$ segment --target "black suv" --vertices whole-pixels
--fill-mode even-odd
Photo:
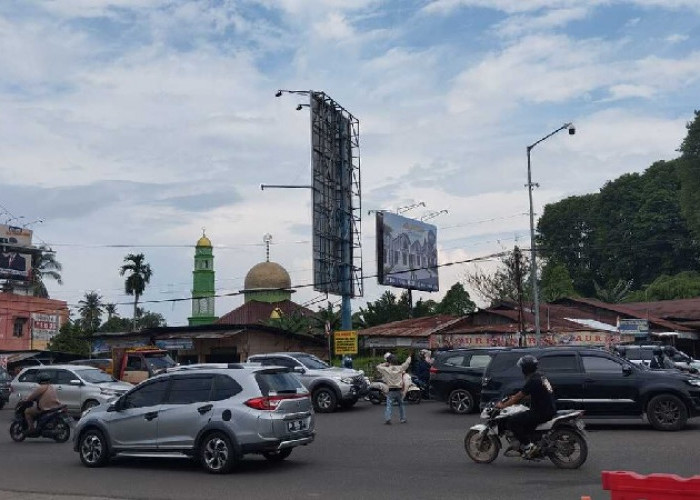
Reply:
[[[490,401],[499,399],[520,389],[525,381],[520,369],[516,364],[518,359],[525,354],[534,355],[539,361],[539,369],[547,376],[554,388],[558,409],[584,409],[587,417],[614,418],[628,418],[646,415],[652,426],[659,430],[678,430],[684,427],[688,418],[700,415],[700,378],[677,371],[654,371],[641,367],[601,349],[569,347],[553,347],[549,348],[507,349],[496,353],[484,374],[482,385],[482,406]]]
[[[447,403],[451,411],[458,414],[465,414],[477,410],[480,397],[482,378],[485,368],[489,364],[494,353],[498,352],[499,348],[471,348],[444,351],[437,353],[430,371],[430,393],[433,398]]]

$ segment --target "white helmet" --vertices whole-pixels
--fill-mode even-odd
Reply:
[[[392,356],[392,353],[390,352],[386,352],[383,357],[384,357],[384,360],[388,362],[390,357]]]

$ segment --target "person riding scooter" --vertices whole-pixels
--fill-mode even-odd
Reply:
[[[51,378],[49,374],[45,372],[40,372],[37,377],[38,387],[26,398],[26,402],[32,402],[36,401],[37,404],[29,407],[24,411],[28,426],[28,434],[35,432],[35,420],[44,412],[60,407],[61,403],[58,398],[56,389],[50,384]]]

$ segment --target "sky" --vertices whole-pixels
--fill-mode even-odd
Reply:
[[[47,281],[50,296],[76,306],[87,291],[96,291],[128,318],[132,311],[118,271],[125,254],[143,252],[155,272],[143,298],[146,309],[164,314],[170,326],[185,325],[191,310],[191,296],[194,245],[204,229],[214,245],[217,295],[239,292],[248,269],[265,258],[264,234],[272,234],[271,259],[286,267],[297,290],[292,299],[315,309],[327,299],[312,288],[311,197],[302,189],[260,191],[260,184],[310,184],[310,138],[308,108],[296,111],[301,95],[274,96],[278,89],[324,91],[360,120],[363,264],[366,277],[376,275],[374,210],[397,210],[417,204],[403,215],[427,218],[437,226],[440,264],[476,259],[519,245],[529,249],[529,232],[526,147],[570,121],[577,134],[558,133],[532,149],[535,217],[545,205],[573,195],[594,192],[623,173],[643,171],[655,161],[675,158],[700,94],[700,0],[42,0],[2,0],[0,8],[0,221],[34,229],[34,243],[50,245],[63,265],[63,285]],[[476,269],[493,270],[493,260],[440,267],[440,293],[413,293],[418,298],[439,300],[452,285]],[[364,296],[353,300],[353,311],[378,298],[386,289],[370,277],[364,281]],[[215,310],[219,316],[243,304],[241,296],[218,297]]]

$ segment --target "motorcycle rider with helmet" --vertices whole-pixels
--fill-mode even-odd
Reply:
[[[531,355],[523,355],[517,363],[525,377],[525,384],[521,390],[504,401],[496,404],[496,408],[502,409],[515,404],[528,397],[530,398],[530,410],[517,414],[510,418],[508,424],[516,439],[506,451],[520,451],[524,457],[531,456],[535,450],[535,446],[531,441],[531,434],[538,425],[551,419],[556,413],[556,406],[552,387],[547,378],[538,371],[538,359]]]
[[[29,407],[24,411],[28,426],[28,434],[35,432],[35,420],[39,417],[41,413],[60,407],[61,403],[58,398],[56,389],[50,382],[52,377],[46,372],[40,372],[37,376],[38,387],[26,398],[26,402],[32,402],[36,401],[37,404]]]

